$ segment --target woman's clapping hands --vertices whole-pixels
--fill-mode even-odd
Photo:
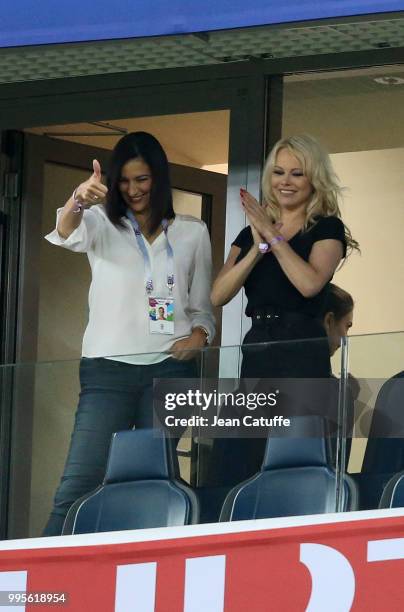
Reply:
[[[279,235],[279,230],[282,225],[281,223],[274,224],[271,220],[266,211],[265,207],[260,205],[256,199],[247,191],[240,187],[240,192],[241,202],[245,211],[250,224],[254,240],[254,244],[258,247],[259,244],[265,242],[270,242],[275,236]]]

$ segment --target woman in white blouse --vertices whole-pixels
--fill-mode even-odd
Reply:
[[[73,251],[87,253],[92,272],[92,280],[89,295],[89,321],[84,335],[80,371],[81,393],[69,452],[63,476],[55,497],[54,507],[44,535],[57,535],[61,533],[65,516],[71,504],[100,483],[104,474],[111,434],[129,427],[153,427],[152,392],[153,378],[180,378],[196,376],[196,367],[192,352],[202,347],[215,336],[214,322],[209,295],[211,282],[211,251],[208,230],[203,222],[193,217],[174,214],[167,158],[159,142],[152,135],[137,131],[122,138],[113,151],[106,187],[102,182],[100,164],[94,159],[93,173],[88,180],[78,186],[63,208],[58,211],[56,230],[45,237],[54,244]],[[156,315],[162,307],[166,315],[163,321]]]

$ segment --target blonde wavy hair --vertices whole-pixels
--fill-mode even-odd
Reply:
[[[341,212],[338,204],[344,189],[339,185],[339,180],[333,168],[329,155],[318,142],[310,135],[304,134],[281,139],[277,142],[269,154],[264,167],[262,179],[262,194],[267,207],[267,211],[274,222],[278,222],[280,218],[280,208],[272,189],[272,178],[277,156],[280,150],[286,149],[300,161],[304,174],[311,183],[313,190],[312,197],[306,210],[304,229],[308,230],[316,221],[316,217],[323,216],[335,216],[341,219]],[[358,242],[354,239],[348,227],[344,223],[348,255],[354,250],[360,250]]]

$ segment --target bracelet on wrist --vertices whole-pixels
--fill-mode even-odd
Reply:
[[[75,206],[75,207],[72,212],[76,214],[81,212],[83,209],[83,204],[78,200],[76,196],[78,187],[76,188],[73,193],[72,196]]]
[[[209,344],[208,343],[209,334],[207,330],[205,328],[198,325],[194,329],[193,327],[193,331],[196,330],[202,331],[205,336],[205,345]]]
[[[278,235],[274,237],[267,243],[265,242],[260,242],[258,246],[259,252],[262,254],[268,253],[275,244],[279,242],[284,241],[284,237],[282,235]]]
[[[282,235],[278,235],[274,237],[268,243],[270,247],[272,247],[279,242],[281,242],[285,240],[283,236]]]

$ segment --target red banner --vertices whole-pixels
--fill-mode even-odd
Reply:
[[[375,612],[402,611],[404,607],[403,575],[404,569],[404,509],[338,515],[199,526],[184,528],[19,541],[2,543],[0,551],[0,609],[15,611],[51,610],[82,612],[252,612],[283,611],[336,612],[371,610]]]

